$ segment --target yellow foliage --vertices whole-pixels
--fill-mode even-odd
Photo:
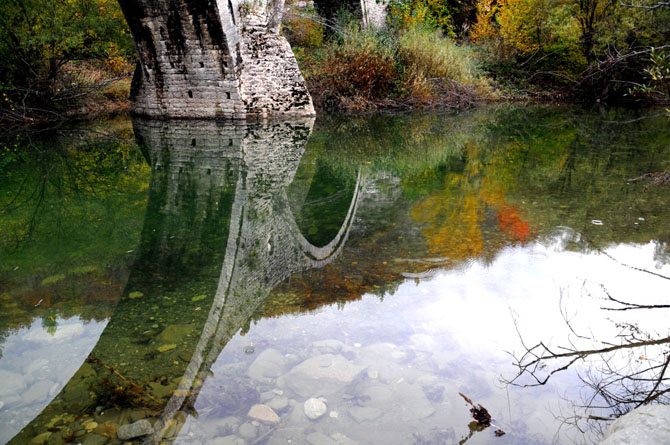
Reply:
[[[489,41],[498,35],[498,27],[495,21],[495,17],[499,7],[496,0],[478,0],[477,7],[476,22],[471,31],[471,37],[474,42],[482,42]]]

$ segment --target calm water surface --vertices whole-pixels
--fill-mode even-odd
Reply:
[[[452,115],[438,114],[350,117],[326,116],[313,120],[247,125],[196,121],[160,122],[119,118],[78,127],[4,134],[0,164],[0,442],[16,444],[119,443],[130,435],[127,426],[144,418],[128,440],[138,443],[231,444],[534,444],[597,441],[605,418],[632,405],[614,403],[592,389],[613,368],[623,375],[656,369],[669,349],[667,343],[605,356],[593,354],[536,388],[505,385],[519,374],[513,358],[540,341],[559,352],[563,346],[596,349],[621,342],[622,335],[667,337],[670,319],[662,310],[610,311],[620,306],[607,297],[638,304],[665,304],[670,291],[670,188],[653,188],[631,178],[670,167],[670,125],[660,112],[505,106]],[[479,429],[459,391],[492,413],[494,427]],[[633,399],[650,387],[612,384],[610,392]],[[547,360],[535,369],[540,378],[566,363]],[[532,383],[531,375],[523,374],[516,383]]]

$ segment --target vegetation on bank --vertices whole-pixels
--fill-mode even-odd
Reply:
[[[316,10],[294,8],[286,15],[285,29],[318,106],[325,108],[367,109],[388,106],[446,105],[457,106],[492,99],[541,99],[622,102],[626,101],[666,103],[670,100],[670,18],[670,5],[646,0],[632,4],[617,0],[581,0],[574,2],[556,0],[389,0],[387,24],[383,30],[361,29],[359,20],[346,12],[324,18],[319,15],[325,0],[316,0]]]
[[[130,79],[135,58],[133,43],[126,23],[117,0],[3,0],[0,4],[0,57],[3,62],[0,67],[0,121],[44,120],[59,119],[77,114],[86,115],[94,112],[127,107]]]
[[[483,100],[547,98],[561,100],[670,102],[670,8],[666,1],[642,0],[630,4],[623,0],[412,0],[387,0],[388,19],[384,29],[363,28],[358,3],[345,0],[317,0],[314,8],[311,2],[293,2],[284,17],[283,31],[293,47],[318,108],[364,110],[383,108],[432,107],[464,107]],[[46,120],[126,108],[132,70],[136,59],[130,34],[117,0],[7,0],[0,3],[0,121]]]

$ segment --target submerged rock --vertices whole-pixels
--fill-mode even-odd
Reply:
[[[316,420],[322,416],[327,412],[327,406],[323,400],[315,398],[311,398],[306,400],[303,407],[304,412],[307,417],[312,420]]]
[[[229,436],[215,438],[206,442],[206,445],[245,445],[245,440],[234,435],[227,435]]]
[[[108,438],[98,434],[91,434],[86,436],[83,442],[83,445],[102,445],[108,442]]]
[[[349,413],[356,422],[361,423],[367,421],[375,420],[382,415],[382,410],[372,407],[365,407],[355,406],[350,409]]]
[[[285,373],[286,364],[284,356],[278,351],[274,349],[266,349],[255,359],[248,369],[247,374],[250,377],[257,380],[263,380],[269,378],[276,378]]]
[[[316,432],[309,434],[306,438],[307,442],[312,445],[338,445],[338,442],[329,437],[322,433]]]
[[[51,432],[46,432],[40,434],[36,436],[31,440],[31,444],[36,445],[41,445],[46,443],[49,439],[52,434]]]
[[[256,420],[266,423],[271,424],[275,424],[280,422],[279,416],[268,405],[257,404],[253,405],[249,411],[248,416]]]
[[[331,353],[335,354],[339,353],[342,349],[344,345],[344,343],[338,340],[330,339],[332,340],[328,340],[316,341],[311,344],[313,348],[321,353]]]
[[[609,427],[602,440],[599,445],[625,445],[634,444],[657,445],[664,445],[669,443],[670,433],[670,406],[656,405],[650,406],[643,406],[634,410],[619,418]]]
[[[117,431],[117,435],[119,439],[123,440],[127,440],[149,434],[153,431],[151,424],[148,420],[143,419],[133,423],[120,426]]]
[[[268,402],[267,405],[277,412],[281,412],[287,408],[289,404],[289,400],[287,398],[283,397],[276,397]]]
[[[308,397],[315,394],[322,395],[330,395],[354,381],[367,367],[356,365],[346,359],[340,355],[324,354],[309,359],[296,366],[288,373],[284,377],[286,384],[296,393],[304,397]]]
[[[249,423],[243,423],[239,428],[239,434],[243,437],[247,439],[252,439],[256,437],[257,433],[257,427]]]

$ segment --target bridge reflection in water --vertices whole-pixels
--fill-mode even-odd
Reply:
[[[289,203],[287,188],[292,184],[314,122],[310,120],[247,124],[206,121],[133,121],[136,137],[152,169],[148,205],[137,257],[121,299],[102,335],[86,360],[63,389],[38,416],[8,443],[12,444],[81,442],[95,434],[116,438],[116,427],[148,417],[153,430],[141,440],[148,444],[175,438],[191,412],[211,367],[229,340],[248,323],[252,315],[277,284],[297,272],[324,266],[337,257],[347,239],[358,205],[362,186],[359,174],[348,208],[335,217],[342,225],[327,245],[312,245],[302,234],[293,212],[300,210],[295,198]],[[311,187],[309,179],[299,183]]]

